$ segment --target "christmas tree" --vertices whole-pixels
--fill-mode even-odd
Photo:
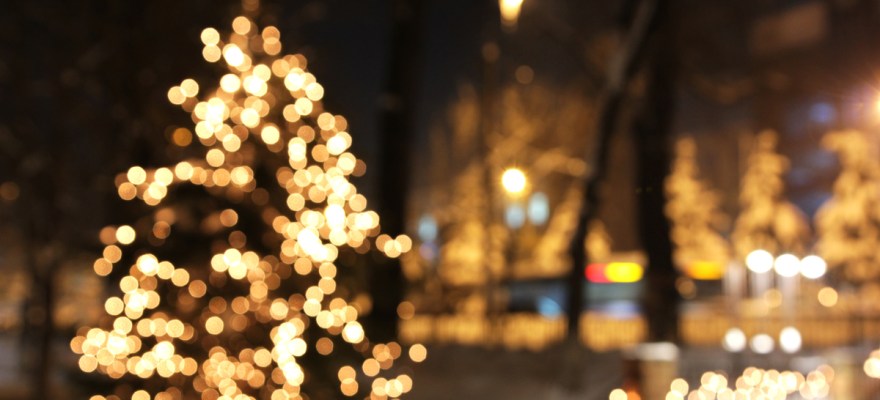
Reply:
[[[346,396],[369,393],[372,398],[398,398],[413,387],[409,375],[387,376],[396,360],[407,357],[399,343],[369,343],[357,317],[369,309],[370,300],[340,279],[354,276],[355,256],[376,248],[389,257],[398,257],[412,246],[409,237],[379,235],[379,217],[348,178],[365,173],[365,164],[350,152],[352,139],[345,118],[322,109],[323,87],[308,70],[303,55],[281,55],[280,31],[271,25],[260,31],[252,20],[241,15],[232,21],[233,32],[224,38],[212,27],[200,32],[205,60],[227,65],[217,88],[207,91],[191,78],[168,90],[168,100],[191,113],[195,127],[170,130],[171,144],[198,156],[156,169],[134,166],[116,178],[119,197],[151,206],[149,215],[132,224],[104,228],[99,237],[106,247],[94,264],[96,274],[119,279],[105,305],[108,315],[100,326],[82,328],[71,342],[83,371],[100,373],[129,383],[106,398],[157,399],[303,399],[310,388],[326,391],[329,382]],[[423,345],[411,346],[408,358],[417,363],[426,357]],[[345,362],[364,355],[355,366]],[[339,397],[321,392],[314,397]]]
[[[876,251],[880,243],[880,187],[877,182],[880,177],[880,164],[877,160],[877,156],[864,133],[852,130],[827,133],[822,140],[823,147],[837,154],[841,167],[841,171],[833,187],[833,197],[821,207],[815,218],[818,236],[817,250],[831,268],[837,268],[845,279],[858,282],[872,280],[880,276],[880,254]]]
[[[755,139],[754,147],[747,161],[747,168],[741,182],[741,190],[739,198],[741,207],[739,215],[736,220],[732,237],[737,258],[743,260],[752,251],[762,249],[777,255],[783,252],[800,252],[804,250],[804,240],[809,236],[809,228],[801,211],[784,198],[784,186],[783,175],[789,167],[789,160],[775,151],[778,139],[776,133],[771,131],[762,131]]]
[[[676,158],[673,163],[671,172],[665,183],[667,198],[666,213],[672,223],[671,238],[676,247],[674,258],[677,265],[681,268],[687,268],[696,262],[710,262],[723,266],[729,258],[729,248],[726,241],[718,232],[718,226],[724,217],[718,209],[720,199],[718,194],[712,191],[700,179],[696,156],[696,145],[693,138],[683,138],[676,144]]]

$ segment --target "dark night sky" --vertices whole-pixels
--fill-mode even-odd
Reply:
[[[197,77],[203,84],[218,76],[218,68],[201,60],[198,34],[206,25],[225,29],[239,7],[239,1],[173,1],[127,2],[92,0],[77,2],[38,0],[6,3],[0,22],[0,180],[20,179],[25,190],[32,186],[38,199],[53,190],[58,192],[61,212],[68,214],[76,231],[99,228],[110,217],[84,205],[103,204],[112,197],[112,176],[135,161],[158,163],[177,156],[160,150],[169,126],[190,124],[187,115],[166,102],[165,91],[185,77]],[[536,80],[550,87],[565,87],[584,78],[572,55],[582,51],[577,41],[603,34],[615,23],[619,5],[602,2],[543,1],[526,3],[518,32],[500,34],[495,1],[448,0],[426,2],[418,62],[417,110],[412,135],[416,149],[426,149],[429,130],[446,116],[446,106],[455,99],[461,83],[481,84],[480,46],[488,38],[497,37],[503,54],[499,80],[510,81],[517,65],[533,66]],[[360,185],[367,195],[374,195],[377,160],[386,155],[378,145],[379,119],[388,72],[391,5],[390,0],[265,1],[261,21],[279,26],[286,52],[301,52],[310,58],[310,68],[327,89],[326,106],[350,119],[355,152],[373,166]],[[852,56],[871,43],[852,40],[867,35],[860,6],[830,5],[831,33],[811,51],[798,51],[757,63],[748,56],[748,29],[762,13],[770,14],[802,2],[775,2],[771,5],[713,7],[685,1],[687,23],[682,24],[685,69],[702,71],[715,80],[752,78],[760,88],[764,75],[752,73],[768,66],[782,74],[793,68],[785,63],[813,60],[783,97],[782,104],[793,104],[791,114],[777,116],[779,125],[790,124],[795,131],[816,98],[830,99],[832,106],[847,102],[854,81],[865,80],[867,59]],[[683,89],[675,133],[693,133],[729,149],[733,132],[763,128],[757,108],[765,106],[760,95],[732,104],[712,104],[696,90]],[[810,153],[817,139],[813,136],[784,136],[783,143],[796,165],[791,184],[800,204],[810,211],[817,205],[817,187],[829,187],[828,155]],[[737,190],[736,170],[707,162],[706,172],[718,187],[732,194]],[[49,161],[64,167],[58,176],[47,175]],[[420,170],[431,168],[417,155],[413,169]],[[729,29],[711,29],[722,21],[730,20]],[[735,211],[735,194],[726,203],[729,212]],[[55,189],[35,185],[55,179]],[[842,67],[830,61],[846,54]],[[839,66],[850,72],[831,74]],[[605,62],[595,64],[600,74]]]

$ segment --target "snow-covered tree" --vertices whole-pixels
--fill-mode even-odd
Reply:
[[[852,130],[829,132],[822,138],[822,146],[837,154],[841,167],[840,173],[833,186],[833,197],[821,207],[815,218],[818,240],[816,245],[817,251],[826,261],[829,267],[838,270],[846,280],[862,282],[880,277],[880,189],[880,163],[877,158],[877,153],[863,132]]]
[[[476,154],[480,146],[480,129],[479,98],[472,88],[465,86],[459,89],[459,100],[449,109],[448,122],[448,132],[439,132],[435,134],[449,134],[452,153],[434,155],[436,161],[449,156],[447,175],[438,179],[445,183],[440,191],[432,188],[437,199],[438,220],[442,231],[438,272],[440,279],[446,284],[453,286],[463,286],[484,285],[492,279],[498,279],[503,272],[503,257],[487,226],[487,214],[490,208],[488,192],[491,188],[486,188],[486,164]]]
[[[407,355],[398,343],[369,343],[357,318],[371,302],[349,285],[358,256],[375,247],[389,257],[397,257],[411,246],[409,237],[379,235],[379,216],[367,208],[367,200],[348,178],[363,173],[365,165],[350,152],[352,140],[346,119],[323,110],[324,89],[308,71],[303,55],[281,55],[280,31],[272,25],[260,30],[249,17],[235,17],[228,37],[210,27],[201,32],[204,59],[227,66],[217,86],[207,88],[188,78],[168,91],[169,100],[191,113],[194,129],[182,127],[169,131],[174,154],[193,154],[192,158],[159,168],[134,166],[115,180],[121,198],[154,207],[145,217],[129,225],[106,227],[99,236],[106,247],[94,264],[96,274],[119,279],[105,305],[107,315],[97,327],[82,327],[71,343],[83,371],[99,373],[131,383],[107,399],[122,397],[134,399],[303,399],[311,388],[316,398],[340,397],[329,389],[347,396],[368,394],[373,398],[395,398],[410,390],[413,380],[407,375],[390,376],[394,362]],[[408,353],[414,362],[424,358],[424,347],[415,344]]]
[[[756,136],[752,151],[748,158],[746,169],[741,181],[740,202],[740,211],[735,223],[732,237],[737,258],[743,260],[753,250],[762,249],[775,254],[786,252],[802,252],[810,232],[803,213],[794,205],[787,201],[784,196],[785,185],[782,177],[789,167],[789,162],[786,157],[776,152],[778,138],[775,132],[763,131]]]
[[[676,264],[681,268],[686,268],[694,262],[714,262],[724,266],[730,256],[730,251],[726,240],[719,232],[719,225],[724,217],[719,209],[720,198],[716,192],[711,190],[705,182],[701,181],[696,156],[697,150],[694,138],[682,138],[677,142],[675,158],[670,173],[665,183],[665,188],[667,196],[666,213],[672,223],[671,238],[676,247],[674,257]]]

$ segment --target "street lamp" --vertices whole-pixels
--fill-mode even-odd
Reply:
[[[749,270],[759,274],[768,272],[772,269],[774,261],[773,256],[767,250],[755,250],[748,254],[745,261]]]
[[[513,197],[516,197],[522,194],[526,187],[527,183],[527,179],[525,173],[520,169],[512,166],[504,171],[501,177],[502,186],[507,193]]]
[[[774,268],[777,274],[783,277],[791,278],[799,274],[801,269],[800,260],[792,254],[788,254],[779,255],[774,262]]]
[[[821,258],[814,255],[810,255],[801,260],[801,274],[806,278],[813,280],[818,279],[825,275],[827,268],[826,262]]]
[[[503,25],[507,28],[511,29],[515,28],[519,17],[523,1],[524,0],[499,0],[499,7]]]

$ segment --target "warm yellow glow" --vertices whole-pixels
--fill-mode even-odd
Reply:
[[[610,282],[619,283],[631,283],[640,281],[644,273],[642,265],[632,262],[613,262],[608,264],[605,270],[605,275]]]
[[[838,299],[838,295],[837,291],[833,288],[829,287],[824,287],[819,290],[817,297],[819,302],[822,306],[829,307],[833,307],[837,305]]]
[[[205,324],[205,328],[207,332],[213,335],[217,335],[221,333],[224,329],[224,325],[223,320],[216,316],[212,316],[207,320]]]
[[[193,391],[203,398],[247,399],[268,397],[262,388],[272,387],[268,395],[272,399],[306,398],[300,387],[309,373],[297,361],[307,353],[332,357],[340,338],[365,355],[363,376],[350,366],[340,369],[339,392],[350,397],[369,390],[374,396],[399,397],[413,389],[410,375],[390,376],[404,350],[400,344],[369,341],[357,317],[370,309],[371,299],[349,287],[340,290],[335,262],[345,246],[361,254],[373,248],[388,257],[401,257],[414,247],[410,236],[381,234],[379,214],[367,208],[367,200],[349,179],[363,174],[367,166],[351,152],[352,140],[346,118],[324,110],[325,89],[307,69],[307,60],[301,54],[281,55],[280,30],[270,26],[260,31],[254,21],[241,15],[232,22],[232,34],[207,28],[200,32],[203,59],[225,66],[220,79],[208,85],[187,77],[167,91],[168,101],[189,112],[195,125],[166,130],[170,157],[184,153],[190,157],[162,167],[133,166],[116,177],[117,194],[124,200],[141,201],[155,210],[130,225],[104,227],[98,236],[105,249],[92,265],[98,276],[118,277],[116,293],[102,304],[108,317],[101,320],[101,328],[82,328],[70,343],[82,371],[100,373],[112,379],[168,379],[165,390],[151,394],[138,389],[131,396],[139,400],[171,400]],[[203,235],[208,248],[194,249],[185,257],[163,260],[181,252],[166,251],[165,245],[187,247],[187,235]],[[0,200],[18,198],[16,184],[2,183]],[[402,319],[415,318],[415,306],[406,300],[397,309]],[[427,349],[417,344],[408,349],[411,360],[422,362]],[[203,202],[177,201],[193,192],[210,198]],[[243,8],[255,12],[258,1],[244,0]],[[364,374],[373,381],[360,388]],[[177,190],[183,187],[199,187],[197,191]],[[263,157],[278,157],[265,163]]]
[[[812,279],[818,279],[825,275],[827,268],[826,262],[820,257],[813,255],[804,257],[801,261],[801,273],[805,278]]]
[[[133,166],[128,170],[127,174],[127,178],[131,183],[135,185],[139,185],[145,182],[146,178],[146,171],[141,167],[137,166]]]
[[[765,370],[753,367],[747,367],[739,377],[728,377],[723,374],[709,371],[700,376],[699,386],[689,390],[689,385],[683,379],[678,378],[674,380],[665,398],[675,400],[713,398],[728,400],[741,399],[760,399],[769,398],[780,399],[797,398],[812,399],[825,398],[829,395],[830,385],[834,380],[834,370],[826,365],[821,365],[805,376],[797,371]],[[625,396],[617,398],[623,400],[630,398]]]
[[[502,186],[506,192],[512,195],[519,195],[525,190],[527,183],[527,179],[525,173],[521,170],[517,168],[509,168],[503,172],[501,179]]]
[[[174,144],[180,147],[184,147],[189,145],[192,141],[192,133],[188,129],[184,128],[178,128],[174,130],[172,136],[172,140]]]
[[[864,372],[871,378],[880,379],[880,350],[873,350],[870,354],[867,360],[864,362],[863,367]]]
[[[720,263],[713,261],[696,261],[691,263],[687,269],[688,276],[694,279],[703,280],[718,280],[724,277],[724,269]]]
[[[758,273],[765,273],[769,271],[773,268],[774,260],[773,256],[765,250],[758,249],[753,251],[747,255],[745,262],[749,270]]]
[[[202,41],[205,45],[216,45],[219,43],[220,37],[219,33],[216,29],[212,28],[205,28],[201,33],[200,37]]]
[[[427,350],[424,345],[419,344],[415,344],[410,348],[409,352],[409,356],[411,360],[418,363],[424,361],[427,357]]]
[[[624,390],[618,388],[611,391],[609,395],[609,400],[626,400],[629,398]]]
[[[791,254],[783,254],[776,258],[774,262],[774,268],[776,272],[780,275],[784,277],[792,277],[798,275],[800,271],[800,260],[795,256]]]
[[[508,26],[515,26],[519,17],[521,10],[523,0],[499,0],[499,7],[503,23]]]
[[[135,238],[135,232],[132,226],[124,225],[117,228],[116,233],[116,237],[118,242],[125,245],[131,244]]]

